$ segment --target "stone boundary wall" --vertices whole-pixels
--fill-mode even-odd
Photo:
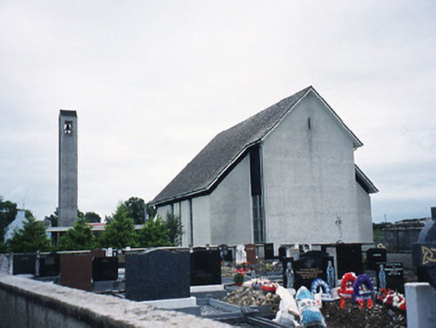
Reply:
[[[20,277],[0,274],[0,323],[1,327],[34,328],[104,328],[122,328],[151,327],[155,328],[166,327],[201,327],[222,328],[230,326],[223,323],[197,317],[179,312],[156,309],[148,305],[111,296],[100,295]]]

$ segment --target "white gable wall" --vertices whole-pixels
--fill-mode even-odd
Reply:
[[[219,244],[223,243],[230,244],[243,244],[252,242],[251,201],[250,172],[250,166],[249,155],[245,156],[221,182],[211,194],[211,230],[212,244]]]
[[[351,137],[315,94],[309,93],[263,141],[263,166],[267,240],[278,244],[293,243],[333,243],[338,240],[339,231],[335,223],[338,214],[341,218],[342,240],[346,242],[362,242],[363,233],[359,229],[357,208],[353,142]],[[310,130],[308,120],[310,117]]]

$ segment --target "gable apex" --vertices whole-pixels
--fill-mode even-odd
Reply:
[[[313,93],[324,104],[326,108],[351,137],[355,148],[359,147],[363,145],[321,96],[317,92],[311,85],[267,108],[230,128],[216,135],[194,158],[151,202],[153,205],[161,205],[172,202],[178,199],[185,199],[195,195],[209,192],[227,173],[242,157],[250,147],[263,141],[282,121],[308,94]]]

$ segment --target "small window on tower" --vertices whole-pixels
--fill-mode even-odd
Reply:
[[[64,126],[64,133],[67,134],[72,134],[72,121],[65,121]]]

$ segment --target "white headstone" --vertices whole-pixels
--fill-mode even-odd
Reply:
[[[236,260],[236,265],[238,265],[242,264],[242,263],[247,261],[247,258],[245,250],[245,246],[243,245],[238,245],[236,248],[236,257],[235,262]]]

